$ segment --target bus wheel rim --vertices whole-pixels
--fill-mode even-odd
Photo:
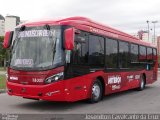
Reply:
[[[92,88],[92,94],[94,98],[94,99],[98,99],[100,95],[100,88],[98,84],[94,84]]]
[[[144,80],[142,78],[141,85],[142,90],[144,87]]]

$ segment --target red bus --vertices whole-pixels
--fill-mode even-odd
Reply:
[[[10,49],[11,53],[8,69],[7,85],[8,95],[19,96],[24,98],[53,101],[66,101],[71,102],[86,99],[93,103],[100,101],[104,97],[102,96],[130,89],[144,90],[146,84],[151,84],[157,80],[158,64],[157,59],[157,49],[154,45],[142,41],[130,35],[112,28],[95,22],[89,19],[81,17],[72,17],[67,19],[45,21],[31,22],[22,24],[16,27],[14,31],[7,31],[5,37],[3,45],[5,49]]]

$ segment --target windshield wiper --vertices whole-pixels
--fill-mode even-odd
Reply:
[[[54,58],[56,51],[57,38],[56,38],[54,43],[53,50],[53,60],[54,62]]]

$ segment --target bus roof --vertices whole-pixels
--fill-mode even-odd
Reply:
[[[83,17],[72,17],[68,18],[55,20],[48,20],[29,22],[22,24],[16,27],[19,27],[23,25],[30,26],[39,26],[47,24],[52,25],[68,25],[73,26],[80,29],[91,32],[98,34],[104,35],[109,37],[122,40],[135,43],[144,45],[154,47],[156,46],[150,43],[146,42],[145,42],[133,36],[123,32],[115,29],[111,27],[95,22],[90,19]]]

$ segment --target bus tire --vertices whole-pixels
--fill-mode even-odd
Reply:
[[[91,96],[89,100],[90,103],[96,103],[100,101],[102,99],[103,93],[102,82],[101,84],[100,80],[96,79],[93,84],[91,88]]]
[[[139,86],[137,90],[140,91],[144,90],[145,86],[145,78],[143,74],[141,77]]]

